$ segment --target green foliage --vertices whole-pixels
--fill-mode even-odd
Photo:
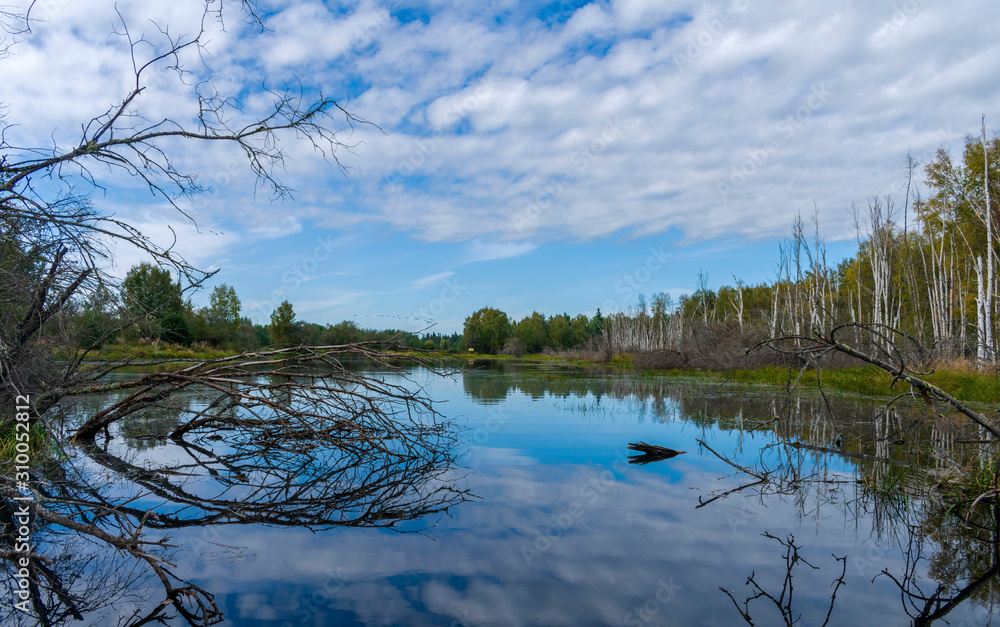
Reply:
[[[986,492],[1000,488],[998,484],[998,477],[1000,477],[1000,455],[992,453],[975,466],[965,468],[958,476],[951,478],[944,492],[946,500],[958,504],[967,504]]]
[[[174,282],[169,271],[144,262],[130,269],[122,284],[122,296],[126,309],[136,315],[160,319],[170,313],[180,313],[183,309],[180,286]]]
[[[93,292],[75,316],[75,328],[73,332],[74,343],[77,348],[86,349],[99,349],[110,339],[110,335],[116,327],[117,321],[110,308],[112,297],[105,289],[100,289]]]
[[[603,333],[604,319],[599,307],[594,316],[588,321],[587,334],[588,338]]]
[[[14,466],[11,460],[15,460],[19,452],[17,448],[18,443],[21,443],[22,451],[25,441],[28,445],[27,454],[31,460],[33,465],[37,465],[57,455],[58,451],[53,448],[51,437],[42,424],[36,423],[30,424],[27,432],[17,430],[16,422],[6,422],[0,425],[0,461],[8,467]]]
[[[317,345],[321,344],[321,338],[326,328],[316,323],[300,322],[295,323],[295,343],[299,345]]]
[[[345,320],[334,325],[327,326],[321,337],[322,344],[327,345],[342,345],[357,342],[362,340],[364,333],[354,322]]]
[[[617,354],[608,363],[609,366],[617,368],[631,369],[633,366],[634,356],[630,354]]]
[[[249,319],[243,318],[240,322],[229,344],[232,349],[243,351],[257,350],[268,344],[259,341],[258,334],[258,328],[262,329],[265,327],[256,327]]]
[[[824,389],[876,397],[892,397],[906,390],[898,382],[894,384],[892,376],[876,366],[821,369],[821,382]],[[1000,380],[988,373],[965,372],[953,370],[942,370],[922,377],[955,397],[970,403],[995,403],[1000,396]],[[732,380],[736,382],[786,386],[798,376],[798,369],[769,366],[750,370],[738,370],[732,373]],[[818,386],[816,370],[808,370],[799,381],[800,386]]]
[[[76,317],[75,344],[78,348],[89,349],[98,349],[102,347],[107,340],[106,333],[108,325],[106,323],[106,316],[100,312],[92,310],[85,310]]]
[[[270,346],[272,343],[269,327],[261,325],[254,325],[253,328],[256,341],[258,346]]]
[[[568,348],[576,344],[570,319],[567,314],[553,316],[549,318],[549,339],[553,347],[560,348]]]
[[[972,248],[981,249],[985,244],[985,222],[982,218],[984,207],[983,198],[984,154],[981,139],[969,137],[964,148],[961,161],[956,163],[947,151],[939,150],[933,160],[925,166],[926,181],[934,194],[924,202],[918,203],[915,208],[931,229],[940,230],[956,229]],[[1000,139],[995,138],[987,142],[987,150],[990,166],[990,193],[994,223],[1000,218],[1000,189],[997,185],[1000,180]]]
[[[518,322],[514,328],[513,335],[519,339],[523,346],[525,351],[531,353],[539,353],[545,346],[549,345],[548,324],[544,316],[536,311],[529,316]]]
[[[271,323],[269,327],[270,336],[273,344],[280,346],[291,345],[296,339],[295,314],[292,305],[286,300],[281,303],[278,307],[271,315]]]
[[[208,323],[215,326],[235,330],[239,327],[240,321],[241,302],[232,286],[222,284],[214,288],[210,296],[210,304],[205,316]]]
[[[164,316],[160,322],[160,339],[164,341],[185,346],[190,346],[194,338],[189,322],[182,313],[170,312]]]
[[[512,326],[507,314],[497,309],[487,307],[481,309],[465,320],[464,329],[465,342],[468,347],[473,348],[478,352],[493,354],[498,352],[504,345],[512,333]]]
[[[190,327],[196,341],[204,342],[216,347],[227,347],[232,349],[245,350],[255,349],[261,346],[249,320],[240,318],[241,302],[234,289],[225,283],[214,288],[210,296],[210,305],[188,316]]]
[[[573,318],[570,323],[572,334],[572,340],[568,347],[571,347],[579,345],[585,342],[589,337],[588,328],[589,330],[589,320],[586,315],[580,314]]]
[[[140,344],[116,343],[107,345],[98,353],[97,358],[104,360],[141,359],[171,359],[181,361],[202,361],[231,355],[232,351],[220,349],[214,349],[203,346],[195,346],[187,347],[159,342]]]
[[[1000,396],[1000,379],[994,373],[984,372],[972,372],[942,369],[924,377],[927,381],[936,385],[953,396],[968,402],[978,402],[996,405]]]

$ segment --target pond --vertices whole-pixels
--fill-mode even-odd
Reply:
[[[445,378],[417,366],[400,373],[359,365],[367,373],[407,386],[422,386],[439,411],[459,426],[457,463],[424,468],[354,468],[320,518],[290,494],[311,487],[323,468],[294,466],[293,457],[260,460],[233,447],[228,467],[205,463],[206,452],[152,436],[170,428],[172,414],[151,414],[126,424],[82,459],[79,472],[102,479],[113,498],[136,498],[131,505],[200,522],[168,529],[175,574],[213,595],[227,625],[693,625],[784,624],[787,618],[803,625],[922,624],[984,625],[999,616],[997,509],[984,503],[971,512],[946,512],[930,487],[985,455],[981,445],[966,443],[981,437],[957,419],[929,419],[927,409],[886,408],[870,400],[678,380],[615,374],[592,370],[483,362],[480,368]],[[66,544],[81,561],[74,586],[91,586],[96,600],[86,623],[115,625],[163,600],[163,586],[123,557],[50,529],[38,535],[41,544]],[[673,458],[632,464],[634,441],[684,451]],[[280,496],[294,503],[283,511],[228,517],[235,501],[251,508]],[[267,464],[284,465],[281,486],[262,489]],[[156,483],[143,469],[173,467],[176,481]],[[92,413],[111,397],[67,410]]]

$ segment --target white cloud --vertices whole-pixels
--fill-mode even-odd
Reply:
[[[487,242],[475,240],[466,245],[467,262],[473,262],[494,260],[518,256],[529,253],[537,247],[533,244],[529,243]]]
[[[892,7],[865,6],[840,9],[804,4],[752,3],[718,29],[722,6],[700,9],[688,24],[669,23],[669,34],[648,39],[630,27],[649,29],[681,11],[676,7],[654,19],[650,3],[616,4],[618,38],[606,57],[569,52],[571,39],[561,40],[561,33],[522,32],[561,46],[525,42],[534,51],[545,50],[532,67],[501,74],[497,68],[511,67],[505,57],[496,57],[490,76],[496,90],[463,111],[471,123],[459,134],[435,134],[430,150],[419,151],[414,174],[425,179],[416,187],[404,184],[399,195],[376,196],[368,209],[384,216],[393,225],[432,240],[471,239],[494,233],[507,238],[603,237],[625,229],[641,235],[678,227],[694,240],[732,233],[754,238],[782,235],[793,213],[817,203],[822,218],[835,232],[847,205],[890,185],[900,175],[898,164],[908,147],[927,150],[918,142],[960,137],[960,127],[978,120],[976,109],[989,109],[996,86],[973,80],[976,55],[953,58],[939,42],[932,46],[933,56],[914,56],[902,31],[911,26],[929,38],[954,31],[956,21],[971,26],[983,17],[974,11],[914,17],[895,34],[902,50],[873,50],[868,43],[892,14]],[[428,132],[450,129],[446,116],[472,87],[450,88],[454,75],[440,85],[445,94],[426,101]],[[718,188],[772,137],[780,142],[726,195]],[[782,121],[800,110],[817,84],[830,89],[829,99],[796,122],[792,133],[781,131]],[[559,190],[534,219],[515,229],[511,215],[553,187]],[[588,152],[614,116],[634,120],[634,130]],[[961,106],[943,115],[921,99],[930,88],[938,98],[950,94]],[[385,141],[406,151],[423,141],[419,135],[402,128]],[[567,28],[575,36],[596,26],[582,27],[599,9],[596,5],[580,9]],[[993,43],[986,30],[976,27],[973,48],[985,64]],[[451,20],[467,18],[445,11],[420,30],[453,32]],[[972,83],[984,93],[961,101]],[[674,55],[693,53],[679,68]],[[566,171],[571,175],[569,184],[554,185]],[[400,75],[390,67],[381,68],[394,80]]]
[[[242,155],[221,145],[181,153],[179,163],[219,190],[202,204],[218,223],[252,237],[281,237],[316,223],[327,225],[383,224],[424,241],[468,242],[470,260],[522,255],[541,243],[681,231],[689,241],[735,236],[753,239],[783,237],[794,211],[816,209],[832,237],[849,237],[843,214],[850,203],[891,188],[904,176],[900,164],[907,150],[926,156],[944,142],[958,148],[965,133],[976,128],[981,114],[1000,121],[1000,84],[986,79],[1000,71],[1000,47],[990,26],[1000,20],[1000,5],[897,5],[876,3],[840,5],[794,2],[669,3],[625,0],[581,6],[565,24],[547,25],[511,2],[500,21],[488,11],[447,3],[426,6],[429,19],[404,22],[379,3],[364,1],[336,11],[321,2],[275,3],[269,32],[259,33],[231,18],[226,33],[213,23],[206,56],[219,87],[238,91],[247,117],[264,112],[271,99],[252,86],[297,76],[307,88],[321,88],[385,131],[362,127],[343,138],[357,147],[337,154],[350,169],[348,178],[331,169],[306,141],[286,145],[287,171],[277,171],[298,193],[299,202],[271,208],[264,189],[255,200],[243,193],[254,185]],[[109,37],[114,14],[107,4],[92,1],[62,4],[0,67],[9,100],[10,137],[23,145],[46,146],[53,131],[63,145],[78,139],[80,125],[122,97],[129,72],[121,38]],[[149,119],[171,114],[189,122],[196,100],[169,72],[157,71],[137,105]],[[146,15],[171,22],[171,33],[189,32],[198,2],[182,4],[118,3],[127,19],[152,34]],[[829,98],[787,127],[817,84],[829,91]]]
[[[248,229],[250,233],[259,237],[270,239],[278,238],[296,233],[301,232],[302,228],[301,222],[293,216],[284,216],[269,224],[265,224]]]
[[[223,231],[216,225],[203,219],[193,222],[168,205],[159,205],[142,211],[128,213],[124,211],[115,216],[145,234],[154,244],[163,248],[169,248],[173,256],[182,258],[193,266],[209,271],[216,269],[220,261],[235,247],[245,243],[245,238],[230,231]],[[122,278],[131,266],[151,260],[145,252],[124,240],[109,241],[114,260],[113,274]]]
[[[411,289],[421,289],[427,287],[456,274],[452,271],[445,271],[423,277],[412,281],[410,285]]]

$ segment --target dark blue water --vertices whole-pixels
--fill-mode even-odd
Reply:
[[[956,519],[929,513],[926,493],[899,488],[935,469],[920,447],[907,448],[897,430],[913,425],[906,416],[880,413],[876,406],[856,399],[838,399],[832,412],[816,397],[789,401],[780,393],[584,374],[479,371],[444,379],[418,369],[410,373],[410,384],[422,384],[441,412],[463,427],[458,465],[433,481],[469,491],[467,501],[391,529],[343,527],[317,531],[261,525],[219,525],[170,531],[178,574],[214,594],[228,625],[746,625],[740,608],[758,625],[784,624],[780,606],[802,625],[835,625],[909,625],[918,614],[941,609],[909,594],[949,598],[990,567],[989,542],[965,541]],[[990,601],[999,597],[995,577],[947,609],[949,625],[983,625],[996,615]],[[138,467],[184,458],[172,443],[144,447],[119,438],[112,449]],[[898,474],[906,467],[782,446],[775,442],[801,442],[926,463],[915,476]],[[639,440],[685,451],[684,455],[645,465],[629,464],[627,444]],[[120,602],[107,616],[162,599],[162,588],[148,578],[131,600]],[[699,439],[734,463],[759,473],[770,470],[769,481],[708,500],[757,481],[697,444]],[[784,543],[793,542],[802,560],[790,568]],[[178,507],[145,496],[142,507]],[[191,478],[192,491],[204,479]]]

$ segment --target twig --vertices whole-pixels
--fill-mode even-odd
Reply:
[[[982,501],[990,498],[994,498],[1000,494],[1000,489],[993,489],[985,492],[977,497],[970,506],[966,518],[967,523],[971,518],[972,513],[976,506]]]
[[[697,439],[698,444],[704,447],[716,456],[721,460],[740,471],[758,478],[762,481],[769,481],[768,473],[761,475],[753,471],[738,465],[721,455],[710,447],[703,440]]]
[[[706,501],[701,501],[701,497],[699,496],[699,504],[696,508],[701,508],[721,498],[723,498],[731,494],[753,486],[760,485],[766,482],[765,478],[727,491]]]

